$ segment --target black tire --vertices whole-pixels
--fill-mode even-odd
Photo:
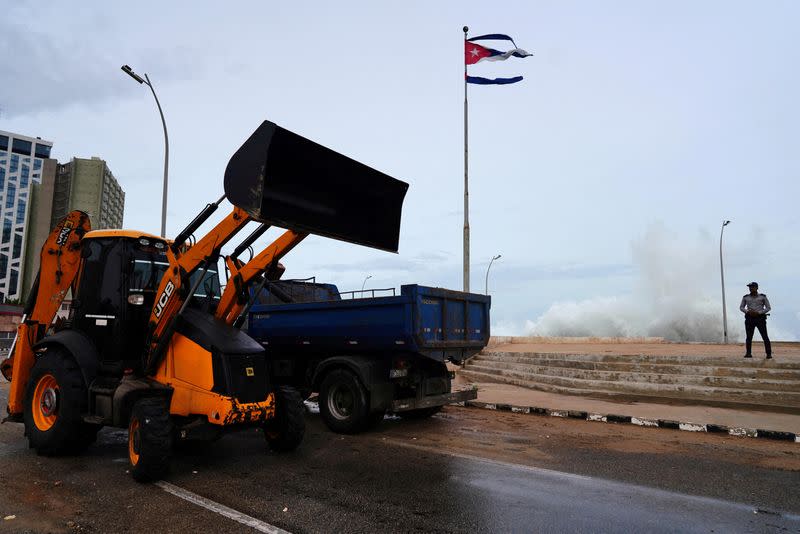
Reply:
[[[289,452],[294,450],[299,446],[303,439],[305,431],[305,409],[302,397],[297,390],[288,386],[280,386],[275,392],[276,411],[275,417],[264,425],[264,432],[267,443],[270,449],[277,452]]]
[[[396,413],[402,418],[412,420],[419,419],[423,419],[428,418],[438,413],[442,410],[443,406],[436,406],[432,407],[418,409],[405,411]]]
[[[350,371],[343,369],[334,369],[326,375],[321,384],[320,389],[319,407],[323,420],[330,430],[339,433],[351,434],[359,432],[364,429],[367,422],[368,411],[367,394],[357,377]]]
[[[24,409],[24,425],[30,448],[35,449],[38,454],[48,456],[80,453],[93,441],[96,434],[94,427],[83,422],[82,416],[87,406],[87,389],[78,365],[69,353],[60,348],[52,347],[34,363],[26,389]]]
[[[167,403],[164,399],[156,398],[145,398],[135,402],[129,423],[129,431],[128,448],[130,467],[130,471],[134,479],[140,482],[149,482],[159,480],[165,476],[169,468],[172,445],[172,424]]]

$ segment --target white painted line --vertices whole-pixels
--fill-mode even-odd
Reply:
[[[656,420],[645,419],[634,417],[631,418],[631,423],[635,425],[647,427],[658,427],[658,421]]]
[[[679,423],[679,429],[684,431],[699,432],[706,432],[707,428],[705,424],[683,423]]]
[[[272,534],[290,534],[284,530],[235,510],[165,481],[159,481],[154,483],[165,491],[189,502],[199,506],[245,525],[257,531]]]
[[[528,414],[530,413],[530,409],[529,407],[525,407],[511,406],[511,411],[514,413],[521,413]]]
[[[756,437],[757,435],[757,431],[753,429],[741,428],[729,428],[729,435],[737,436]]]
[[[587,420],[592,421],[603,422],[607,422],[607,417],[603,415],[599,414],[589,414],[588,413]]]
[[[115,315],[106,315],[90,314],[86,314],[85,316],[86,318],[105,319],[115,319]]]
[[[560,417],[564,418],[568,417],[568,412],[555,410],[550,410],[548,414],[549,415],[555,417]]]

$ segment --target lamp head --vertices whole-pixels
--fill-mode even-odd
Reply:
[[[727,220],[723,222],[723,226],[727,226],[731,221],[729,220]]]
[[[121,68],[123,71],[134,79],[139,83],[142,84],[146,81],[142,78],[132,70],[130,66],[124,64]]]

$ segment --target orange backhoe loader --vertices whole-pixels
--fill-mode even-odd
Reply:
[[[234,325],[247,309],[251,283],[279,277],[284,268],[277,262],[310,233],[393,252],[397,252],[402,205],[408,185],[265,120],[230,159],[224,177],[225,196],[205,208],[173,241],[133,230],[91,230],[88,215],[74,210],[54,228],[42,249],[40,273],[29,296],[10,357],[0,364],[0,371],[11,382],[6,420],[22,422],[31,447],[45,456],[80,452],[93,442],[101,426],[128,427],[130,471],[139,482],[157,479],[165,475],[173,445],[181,441],[214,439],[230,429],[261,426],[270,449],[289,451],[299,446],[304,433],[303,404],[297,391],[271,384],[263,348]],[[224,260],[231,275],[220,296],[216,268],[223,246],[252,220],[262,225]],[[273,224],[287,230],[275,241],[245,263],[236,258]],[[196,242],[191,237],[227,197],[234,207],[229,214]],[[54,315],[70,290],[73,299],[68,320],[53,324]]]

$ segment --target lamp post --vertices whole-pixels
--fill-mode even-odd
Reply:
[[[501,258],[501,257],[500,253],[491,259],[489,264],[487,268],[485,280],[485,294],[488,295],[488,281],[489,271],[494,261]]]
[[[720,271],[721,275],[722,297],[723,326],[723,340],[724,344],[728,344],[727,321],[726,308],[725,289],[724,278],[723,257],[722,240],[725,226],[726,226],[732,221],[727,220],[722,222],[720,237]]]
[[[368,275],[364,280],[362,284],[362,294],[363,292],[365,287],[366,281],[372,277],[372,275]]]
[[[137,74],[127,65],[123,65],[121,69],[139,83],[148,85],[154,97],[161,118],[164,134],[165,145],[164,170],[162,200],[161,237],[166,237],[166,213],[167,209],[168,177],[169,147],[167,128],[163,112],[153,86],[149,79],[148,75],[144,73],[144,79]]]

